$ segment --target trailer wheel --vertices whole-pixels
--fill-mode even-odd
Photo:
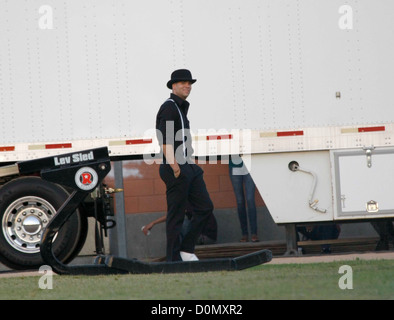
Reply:
[[[65,201],[68,197],[68,193],[61,186],[45,181],[38,177],[26,177],[13,180],[4,185],[0,190],[0,219],[1,223],[0,242],[0,261],[7,266],[14,269],[34,269],[44,264],[40,252],[40,244],[43,231],[55,214],[57,210]],[[54,240],[53,248],[55,256],[63,262],[72,256],[79,243],[81,236],[81,231],[83,224],[79,212],[75,212],[59,231]]]

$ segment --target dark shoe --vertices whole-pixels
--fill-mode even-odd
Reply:
[[[252,235],[251,240],[253,242],[259,242],[259,239],[257,235]]]
[[[204,245],[205,243],[205,237],[204,235],[200,235],[197,240],[196,243],[198,245]]]
[[[244,235],[246,236],[242,236],[242,239],[241,237],[240,242],[247,242],[248,240],[248,236]]]
[[[198,239],[197,240],[196,244],[199,245],[207,245],[216,243],[216,240],[214,240],[205,235],[200,235]]]
[[[331,249],[326,247],[327,248],[322,248],[321,253],[324,254],[331,254]]]

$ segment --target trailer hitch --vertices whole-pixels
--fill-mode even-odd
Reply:
[[[270,250],[262,250],[239,257],[234,258],[212,259],[184,262],[145,262],[134,259],[129,259],[112,256],[98,255],[92,265],[67,265],[58,260],[54,254],[52,248],[53,241],[56,234],[62,226],[74,212],[80,204],[103,180],[111,169],[107,147],[79,152],[79,156],[72,154],[33,160],[23,163],[23,166],[41,168],[40,174],[43,179],[71,188],[73,191],[65,202],[58,210],[45,229],[41,240],[40,251],[43,259],[57,274],[82,275],[121,274],[132,273],[136,274],[157,273],[192,272],[214,271],[221,270],[240,270],[268,262],[273,258]]]
[[[116,222],[114,219],[108,218],[114,216],[114,214],[111,208],[110,200],[111,198],[107,191],[106,185],[100,182],[100,184],[90,195],[89,201],[84,202],[84,208],[88,216],[94,217],[95,221],[95,238],[96,254],[105,254],[104,241],[104,236],[108,236],[107,230],[116,227]]]

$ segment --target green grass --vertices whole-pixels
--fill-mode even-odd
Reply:
[[[291,299],[394,299],[394,280],[393,276],[394,260],[353,260],[325,263],[303,264],[285,264],[281,265],[267,264],[241,271],[229,272],[214,272],[183,274],[120,275],[98,276],[53,276],[53,289],[49,290],[40,289],[38,285],[40,277],[31,276],[0,279],[0,299],[82,299],[86,300],[95,299],[169,300],[200,300]],[[341,265],[348,265],[352,267],[353,275],[353,289],[341,290],[338,285],[338,280],[344,275],[337,273]]]

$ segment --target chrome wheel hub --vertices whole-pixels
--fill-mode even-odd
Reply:
[[[9,244],[15,249],[24,253],[38,253],[40,249],[39,249],[42,233],[48,223],[52,218],[56,212],[56,211],[50,203],[41,198],[33,196],[27,196],[19,199],[13,202],[7,209],[3,216],[2,225],[2,230],[5,237]]]

